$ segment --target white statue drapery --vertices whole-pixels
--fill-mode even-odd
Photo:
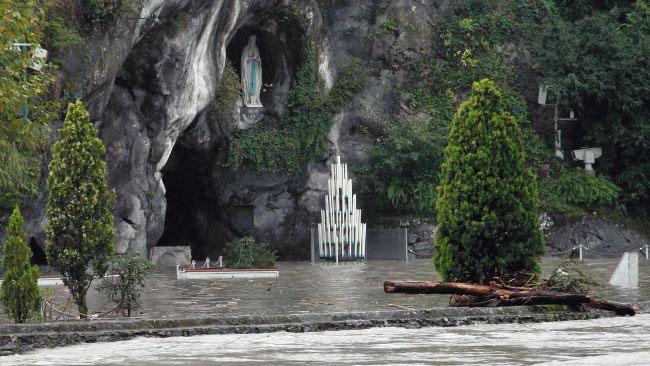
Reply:
[[[241,80],[243,91],[243,101],[245,106],[250,107],[262,107],[260,99],[260,93],[262,82],[262,70],[260,54],[256,44],[256,35],[251,35],[248,43],[242,52],[241,61]]]

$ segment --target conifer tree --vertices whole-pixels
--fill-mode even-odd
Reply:
[[[49,194],[46,213],[48,221],[46,226],[48,262],[59,270],[62,275],[63,281],[70,291],[83,319],[87,316],[86,294],[94,278],[105,275],[108,257],[114,253],[113,237],[114,233],[110,199],[106,179],[106,165],[103,159],[105,147],[90,119],[89,114],[80,100],[70,104],[58,142],[54,145],[47,183]]]
[[[7,239],[4,244],[3,251],[2,263],[6,270],[0,290],[0,298],[6,313],[17,323],[23,323],[38,315],[40,308],[41,295],[38,285],[38,278],[40,274],[38,267],[30,264],[32,252],[25,242],[27,235],[23,230],[24,220],[17,205],[9,219],[7,230]]]
[[[537,273],[539,269],[538,259],[544,252],[543,238],[537,221],[537,191],[535,177],[525,164],[525,154],[521,130],[513,117],[503,110],[500,92],[491,80],[485,79],[473,84],[471,97],[460,106],[452,122],[448,144],[445,150],[445,160],[441,168],[441,183],[438,188],[437,210],[438,214],[438,228],[434,246],[435,250],[434,263],[446,281],[465,281],[484,284],[493,277],[523,272]]]

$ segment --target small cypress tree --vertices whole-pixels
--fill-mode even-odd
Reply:
[[[89,114],[80,100],[70,104],[60,135],[59,141],[54,145],[47,183],[49,194],[46,215],[48,219],[46,226],[48,262],[59,270],[62,275],[63,281],[70,291],[83,319],[87,316],[86,294],[94,278],[105,274],[107,267],[107,260],[114,252],[113,237],[114,233],[110,199],[106,179],[106,165],[103,159],[105,147],[90,119]]]
[[[485,283],[493,277],[523,272],[539,273],[538,259],[544,252],[543,238],[537,221],[537,191],[535,177],[525,164],[525,154],[521,130],[513,117],[503,110],[500,92],[491,80],[485,79],[473,84],[471,97],[460,106],[453,120],[443,162],[437,202],[438,228],[434,246],[435,250],[434,263],[446,281],[467,281],[477,283]]]
[[[29,263],[32,255],[31,249],[25,243],[27,235],[23,230],[24,220],[17,206],[13,210],[6,232],[8,237],[4,244],[2,262],[6,270],[0,290],[0,297],[6,313],[17,323],[23,323],[36,316],[40,309],[41,294],[38,286],[38,278],[40,274],[38,267]]]
[[[116,304],[123,315],[130,317],[133,310],[139,309],[142,305],[141,296],[146,283],[147,278],[155,268],[153,263],[145,259],[138,258],[137,254],[127,253],[126,254],[113,256],[110,260],[111,271],[118,274],[116,276],[102,279],[97,287],[98,291],[103,292]]]

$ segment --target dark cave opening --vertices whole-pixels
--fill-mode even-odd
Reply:
[[[30,260],[31,264],[42,265],[47,265],[47,258],[45,253],[41,247],[38,244],[37,240],[33,237],[31,237],[29,242],[29,246],[32,252],[32,256]]]
[[[226,242],[232,238],[231,231],[224,222],[224,210],[219,204],[217,190],[212,178],[216,164],[214,160],[215,154],[194,147],[186,142],[181,137],[174,147],[169,159],[162,172],[166,193],[167,204],[163,234],[156,246],[190,246],[192,250],[192,257],[197,260],[203,260],[207,257],[215,259],[220,255]]]

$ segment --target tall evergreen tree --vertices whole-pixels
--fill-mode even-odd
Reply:
[[[40,309],[41,294],[38,285],[38,278],[40,274],[38,267],[30,264],[32,252],[25,242],[27,235],[23,229],[24,221],[20,211],[16,205],[9,220],[7,231],[8,239],[4,242],[2,263],[6,270],[0,290],[0,297],[6,313],[17,323],[23,323],[36,316]]]
[[[60,132],[59,141],[54,145],[47,183],[49,194],[46,213],[48,220],[46,227],[48,262],[61,272],[64,284],[68,287],[77,305],[82,318],[87,316],[86,294],[94,278],[105,275],[108,257],[114,253],[113,237],[114,233],[110,199],[106,179],[106,165],[103,159],[105,148],[96,129],[91,123],[89,114],[80,100],[69,105],[64,124]]]
[[[503,110],[501,94],[492,81],[484,79],[473,84],[471,97],[460,106],[452,122],[448,145],[445,150],[445,160],[442,165],[441,182],[438,189],[437,209],[438,213],[438,230],[435,240],[435,252],[434,263],[445,280],[484,283],[494,277],[522,271],[538,272],[538,259],[544,252],[543,238],[537,221],[537,193],[535,177],[525,165],[525,155],[521,130],[513,117]]]

